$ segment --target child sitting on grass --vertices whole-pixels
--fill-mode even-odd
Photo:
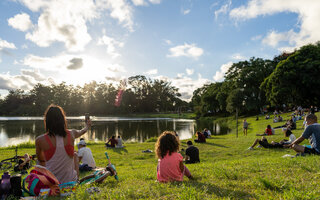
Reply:
[[[183,181],[183,176],[186,175],[189,179],[193,178],[189,170],[185,167],[183,163],[183,159],[182,154],[178,153],[179,149],[179,145],[180,145],[178,140],[174,133],[175,132],[165,131],[159,137],[155,145],[156,156],[158,157],[157,176],[157,180],[160,182],[179,181]]]

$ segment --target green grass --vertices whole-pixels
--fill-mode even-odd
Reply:
[[[235,138],[235,131],[228,135],[214,136],[212,139],[208,139],[206,144],[196,144],[200,151],[201,163],[187,166],[196,180],[190,180],[186,179],[182,182],[177,182],[164,184],[156,182],[156,172],[157,160],[154,153],[141,153],[147,149],[154,149],[154,140],[143,143],[128,143],[124,149],[105,149],[103,143],[89,143],[88,147],[92,150],[98,166],[106,166],[107,161],[103,152],[107,151],[118,172],[120,180],[117,182],[113,177],[109,177],[98,186],[102,192],[90,195],[86,191],[87,186],[79,187],[77,191],[70,199],[320,199],[320,169],[320,156],[311,156],[291,158],[281,158],[286,154],[295,154],[291,149],[263,149],[257,148],[251,151],[247,149],[257,137],[256,133],[262,133],[268,124],[275,126],[281,125],[283,123],[274,123],[270,120],[261,119],[255,122],[255,117],[248,117],[249,127],[248,136],[243,136],[241,128],[243,118],[239,119],[239,137]],[[0,160],[14,154],[14,148],[1,148]],[[279,128],[275,135],[267,137],[269,141],[279,141],[284,138]],[[18,147],[21,154],[27,152],[31,154],[35,154],[35,148]],[[302,119],[297,124],[298,129],[293,131],[297,138],[304,131],[301,129]],[[231,126],[235,127],[235,122],[233,117],[222,119]],[[186,149],[186,141],[181,141],[181,148]],[[303,144],[307,144],[306,140]]]

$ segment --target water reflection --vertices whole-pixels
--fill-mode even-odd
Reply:
[[[205,128],[211,129],[212,133],[220,133],[223,128],[211,122],[207,122],[183,119],[157,118],[137,118],[103,117],[92,117],[92,126],[88,132],[83,137],[84,139],[94,141],[105,141],[113,135],[117,136],[120,135],[125,142],[143,142],[152,137],[156,137],[166,130],[175,130],[178,132],[180,139],[189,139],[194,135],[195,131],[202,130]],[[44,128],[43,117],[0,117],[0,147],[13,145],[34,140],[37,136],[45,132]],[[81,129],[84,125],[83,118],[85,117],[82,116],[78,117],[68,117],[68,128],[73,129]]]

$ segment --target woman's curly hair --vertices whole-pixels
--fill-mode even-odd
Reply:
[[[171,131],[164,131],[158,138],[158,139],[155,145],[155,149],[156,155],[158,158],[163,158],[168,152],[170,156],[172,152],[178,152],[179,150],[180,143],[176,136],[175,137],[175,133]]]

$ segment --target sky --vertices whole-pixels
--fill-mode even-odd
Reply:
[[[320,40],[320,1],[314,0],[0,0],[0,94],[3,98],[9,90],[22,89],[28,91],[37,83],[48,84],[58,84],[62,82],[81,86],[94,80],[98,82],[115,83],[135,75],[144,75],[153,79],[162,79],[171,82],[173,86],[178,87],[183,100],[190,100],[194,90],[208,83],[223,81],[224,75],[232,64],[253,57],[271,59],[282,52],[290,52],[306,44],[314,43]]]

